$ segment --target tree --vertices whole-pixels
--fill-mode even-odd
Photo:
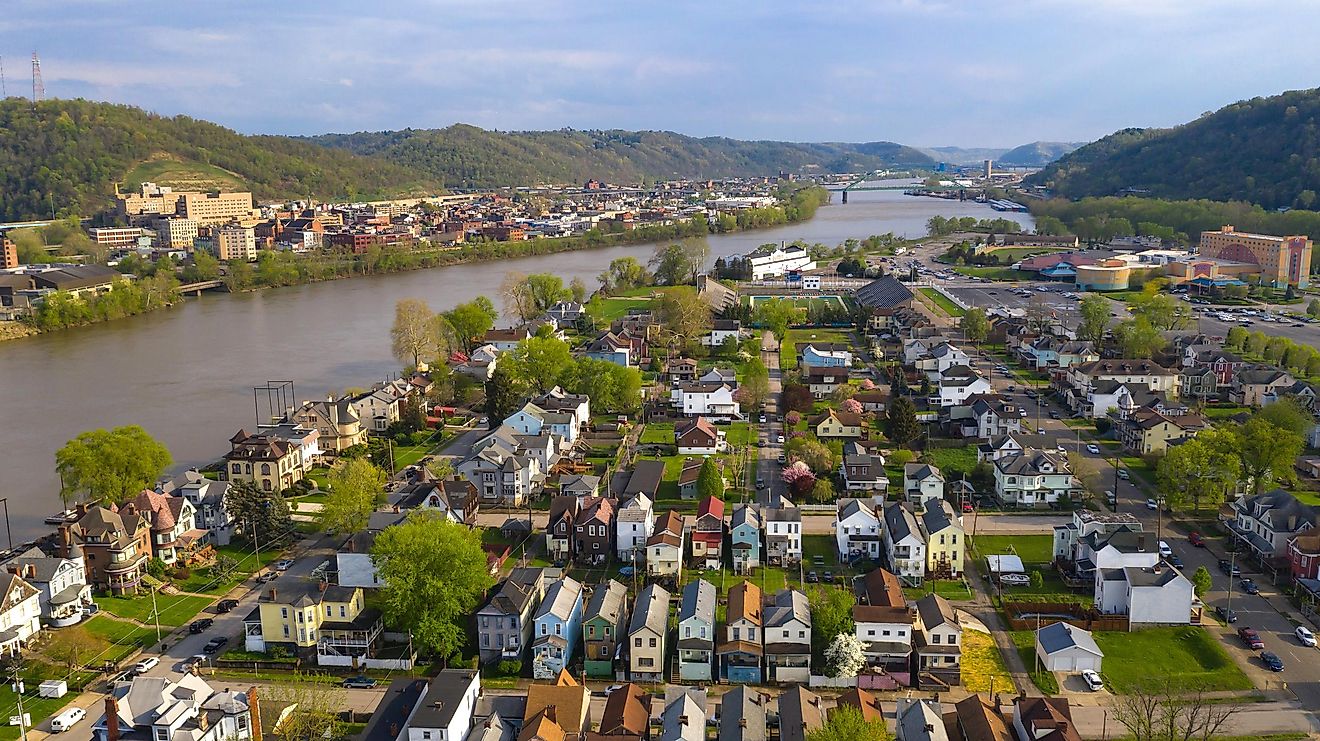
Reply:
[[[1239,711],[1239,706],[1223,703],[1202,685],[1189,686],[1170,677],[1147,676],[1123,688],[1110,704],[1110,716],[1126,729],[1134,741],[1207,741],[1220,737],[1226,725]]]
[[[1148,283],[1143,293],[1129,301],[1129,309],[1134,316],[1144,318],[1160,331],[1171,331],[1185,326],[1190,320],[1189,304],[1174,298],[1171,294],[1155,292],[1159,285],[1153,281]]]
[[[1225,340],[1224,345],[1226,349],[1234,351],[1241,351],[1244,347],[1248,338],[1248,334],[1246,330],[1239,326],[1233,326],[1228,330]]]
[[[607,271],[601,274],[599,279],[602,285],[602,292],[609,293],[627,291],[651,284],[652,277],[643,265],[634,257],[617,258],[611,262]]]
[[[218,583],[227,583],[232,579],[238,567],[238,561],[227,554],[222,553],[217,556],[215,561],[209,569],[209,575],[212,580]]]
[[[446,658],[461,650],[466,640],[465,624],[495,580],[488,573],[486,556],[481,545],[480,532],[452,522],[438,512],[422,509],[409,516],[402,524],[386,529],[379,534],[372,549],[372,559],[382,583],[382,607],[388,621],[405,627],[412,635],[414,642],[439,658]]]
[[[141,426],[129,425],[106,430],[98,429],[84,432],[65,444],[55,455],[56,469],[61,481],[60,496],[66,505],[78,501],[100,501],[108,505],[128,501],[155,482],[173,461],[166,447],[155,440]]]
[[[822,653],[832,643],[836,636],[844,634],[853,635],[855,630],[852,611],[855,600],[853,593],[849,590],[831,589],[813,590],[808,599],[812,617],[812,638],[813,650]]]
[[[1078,337],[1091,343],[1098,349],[1103,341],[1110,319],[1109,300],[1097,294],[1087,294],[1079,303],[1079,309],[1081,321],[1077,330]]]
[[[702,500],[708,497],[718,499],[722,498],[725,490],[723,476],[713,457],[707,456],[703,461],[697,480],[697,490]]]
[[[806,734],[807,741],[888,741],[891,737],[883,720],[866,720],[860,710],[850,705],[840,705],[829,711],[827,719],[823,726]]]
[[[520,341],[515,348],[499,365],[508,364],[516,375],[525,381],[537,392],[545,392],[556,386],[575,363],[567,343],[553,336],[548,337],[533,337]]]
[[[815,439],[803,436],[789,440],[785,446],[785,452],[790,459],[803,462],[814,472],[828,474],[835,467],[835,460],[831,451],[821,442]]]
[[[810,498],[817,503],[830,503],[835,501],[836,495],[834,486],[828,477],[824,478],[817,478],[810,492]]]
[[[510,363],[502,362],[497,364],[490,378],[486,383],[486,396],[484,410],[488,419],[488,427],[492,429],[498,426],[521,406],[522,402],[524,383],[515,373]]]
[[[346,461],[330,471],[328,478],[329,490],[320,517],[321,526],[329,533],[346,534],[365,530],[370,516],[385,499],[386,472],[363,457]]]
[[[1170,447],[1158,464],[1156,472],[1157,482],[1170,506],[1184,506],[1189,503],[1199,512],[1203,504],[1216,505],[1222,501],[1229,486],[1240,477],[1240,461],[1231,452],[1235,444],[1232,433],[1212,428],[1180,445]]]
[[[500,293],[503,303],[505,315],[516,319],[523,324],[538,316],[527,279],[527,275],[520,272],[511,271],[504,276],[500,288]]]
[[[74,670],[81,668],[90,659],[100,656],[112,646],[108,640],[89,631],[85,624],[78,624],[55,630],[45,632],[46,642],[42,650],[44,654],[64,665],[74,677],[79,673]]]
[[[431,357],[435,355],[437,347],[435,316],[425,302],[419,299],[401,299],[396,304],[394,321],[390,331],[393,356],[402,364],[416,368],[423,357]]]
[[[985,340],[989,332],[989,323],[984,309],[977,307],[967,311],[960,320],[960,327],[967,340],[975,344]]]
[[[838,633],[830,642],[824,654],[826,662],[826,675],[832,677],[855,677],[864,665],[866,661],[863,646],[861,642],[854,633]]]
[[[1320,317],[1320,299],[1312,299],[1307,306],[1306,313],[1310,316],[1314,318]]]
[[[709,303],[697,294],[696,289],[690,286],[679,286],[663,292],[656,306],[657,318],[668,331],[685,342],[693,340],[709,332],[712,325],[713,319]]]
[[[801,461],[795,461],[784,468],[781,473],[781,477],[793,493],[800,494],[811,490],[816,482],[816,477],[805,463]]]
[[[470,352],[487,332],[493,328],[498,315],[489,299],[482,296],[472,301],[459,304],[444,314],[465,352]]]
[[[892,402],[887,413],[888,423],[886,431],[887,436],[896,446],[907,447],[920,436],[921,432],[916,416],[915,405],[906,397],[896,397]]]
[[[529,295],[531,314],[524,321],[537,317],[558,303],[573,298],[573,291],[564,285],[562,277],[552,273],[537,273],[526,276],[525,281],[525,289]]]
[[[760,409],[770,394],[769,374],[768,370],[758,355],[755,355],[746,363],[743,382],[739,389],[745,394],[746,404],[750,409]]]
[[[595,358],[581,357],[576,359],[560,378],[560,383],[567,392],[578,394],[585,394],[590,397],[593,409],[616,413],[634,412],[641,406],[641,370],[634,367],[626,367]]]
[[[1210,591],[1213,586],[1213,580],[1212,576],[1206,567],[1203,565],[1197,568],[1193,575],[1192,580],[1196,596],[1201,597]]]
[[[1249,334],[1243,349],[1247,354],[1256,355],[1262,355],[1268,342],[1268,338],[1262,331],[1254,331]]]
[[[841,410],[849,414],[860,414],[863,412],[864,408],[861,402],[854,398],[849,398],[840,405]]]
[[[1134,319],[1122,322],[1114,328],[1114,334],[1124,358],[1133,359],[1149,359],[1165,347],[1166,341],[1159,329],[1142,316]]]
[[[1307,433],[1315,424],[1315,419],[1311,412],[1299,403],[1296,397],[1285,396],[1265,405],[1257,412],[1257,416],[1281,428],[1292,432],[1299,436],[1305,437]]]
[[[695,282],[698,274],[703,270],[709,258],[709,247],[705,239],[696,239],[678,243],[657,246],[650,263],[656,282],[665,285],[678,285]]]
[[[849,381],[838,384],[831,393],[832,400],[836,402],[841,403],[852,398],[860,389],[860,385],[855,381]]]
[[[809,390],[806,386],[796,383],[785,384],[781,393],[781,400],[785,409],[802,413],[810,412],[814,404],[814,400]]]
[[[798,310],[792,300],[781,298],[774,298],[758,302],[753,312],[753,322],[771,331],[774,335],[777,342],[782,343],[791,324],[797,321]]]
[[[1253,482],[1255,492],[1259,494],[1270,481],[1277,480],[1284,482],[1291,481],[1293,476],[1293,463],[1304,448],[1304,440],[1302,436],[1278,426],[1257,415],[1236,430],[1236,449],[1242,466],[1241,473],[1246,480]]]
[[[570,282],[568,290],[572,301],[581,304],[587,299],[587,287],[583,280],[579,277],[574,277]]]
[[[225,504],[231,517],[241,530],[249,542],[265,548],[287,542],[295,531],[290,511],[286,502],[279,492],[262,490],[250,481],[231,482]]]

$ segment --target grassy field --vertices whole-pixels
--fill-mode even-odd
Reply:
[[[1005,267],[987,267],[960,266],[952,268],[954,272],[973,277],[985,278],[994,281],[1005,281],[1010,282],[1024,280],[1026,276],[1013,269]]]
[[[118,662],[138,649],[152,645],[156,640],[156,632],[154,628],[141,627],[115,620],[98,614],[84,623],[89,632],[112,643],[111,648],[98,657],[87,659],[86,664],[96,664],[102,661]]]
[[[1060,690],[1056,679],[1052,672],[1044,671],[1043,668],[1038,669],[1038,661],[1035,650],[1035,637],[1033,631],[1010,631],[1009,633],[1033,682],[1045,695],[1056,695]]]
[[[1111,691],[1122,692],[1149,678],[1168,679],[1181,686],[1202,686],[1209,691],[1241,691],[1253,689],[1252,682],[1229,656],[1221,644],[1205,630],[1198,627],[1181,626],[1145,629],[1133,632],[1096,632],[1093,637],[1104,654],[1102,674]]]
[[[797,367],[797,359],[795,349],[796,343],[803,343],[816,341],[824,343],[834,343],[851,344],[851,332],[844,330],[820,329],[789,329],[781,346],[780,359],[781,369],[792,369]]]
[[[961,663],[961,675],[964,688],[971,692],[1011,691],[1014,686],[1003,657],[991,635],[972,630],[964,630]]]
[[[159,621],[161,626],[177,627],[187,623],[212,602],[211,598],[187,595],[176,595],[156,594],[155,605],[159,612]],[[109,596],[97,597],[96,601],[101,608],[114,615],[148,624],[155,623],[152,615],[153,601],[149,595],[139,595],[129,598]]]
[[[640,443],[645,444],[674,444],[674,423],[647,423],[640,437]]]
[[[909,588],[904,589],[904,593],[909,599],[916,600],[932,592],[950,601],[967,601],[974,598],[966,582],[958,580],[926,580],[921,587]]]
[[[918,290],[946,314],[952,317],[960,317],[965,314],[965,310],[960,307],[946,296],[942,294],[933,287],[922,287]]]
[[[197,162],[187,162],[170,159],[156,159],[139,164],[125,175],[122,187],[125,191],[137,190],[142,182],[151,182],[187,191],[242,191],[248,189],[242,178],[221,168]]]
[[[977,449],[972,446],[955,448],[940,448],[927,450],[922,456],[930,463],[940,469],[947,481],[955,479],[960,474],[964,477],[968,476],[976,465]]]
[[[977,535],[973,542],[973,547],[980,558],[998,554],[1016,554],[1027,564],[1045,564],[1053,561],[1053,540],[1051,535],[1023,536],[1001,536]]]
[[[588,309],[594,321],[599,325],[605,325],[623,317],[632,309],[646,309],[651,307],[652,303],[650,298],[607,297],[599,299],[589,304]]]

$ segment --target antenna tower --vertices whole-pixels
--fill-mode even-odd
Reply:
[[[4,75],[3,64],[3,57],[0,55],[0,100],[7,98],[7,92]]]
[[[33,51],[32,58],[32,98],[34,104],[44,100],[45,93],[41,70],[40,60],[37,53]]]

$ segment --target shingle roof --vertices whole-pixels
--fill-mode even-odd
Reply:
[[[1048,654],[1053,654],[1063,650],[1075,647],[1102,657],[1103,653],[1096,644],[1090,632],[1065,622],[1058,622],[1040,629],[1037,633],[1037,637],[1043,650]]]
[[[912,301],[914,295],[908,287],[904,285],[892,276],[886,275],[858,289],[855,295],[855,300],[861,305],[870,309],[884,309],[893,308]]]

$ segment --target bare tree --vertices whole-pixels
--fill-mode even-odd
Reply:
[[[402,299],[396,303],[396,315],[391,329],[392,351],[397,360],[401,363],[411,362],[411,367],[416,367],[423,356],[428,356],[435,352],[435,316],[425,301],[418,299]]]
[[[339,717],[340,710],[346,706],[347,697],[344,692],[335,685],[312,681],[302,681],[291,684],[271,685],[265,689],[266,696],[277,703],[294,706],[272,735],[283,741],[318,741],[343,737],[344,724]]]
[[[1202,685],[1189,688],[1164,678],[1146,680],[1128,688],[1126,692],[1115,696],[1109,712],[1131,735],[1134,741],[1207,741],[1218,736],[1229,721],[1239,710],[1239,706],[1215,702]]]
[[[528,283],[526,274],[519,272],[513,271],[506,274],[501,283],[500,292],[504,307],[505,316],[517,319],[522,322],[527,321],[535,315],[535,302]]]

